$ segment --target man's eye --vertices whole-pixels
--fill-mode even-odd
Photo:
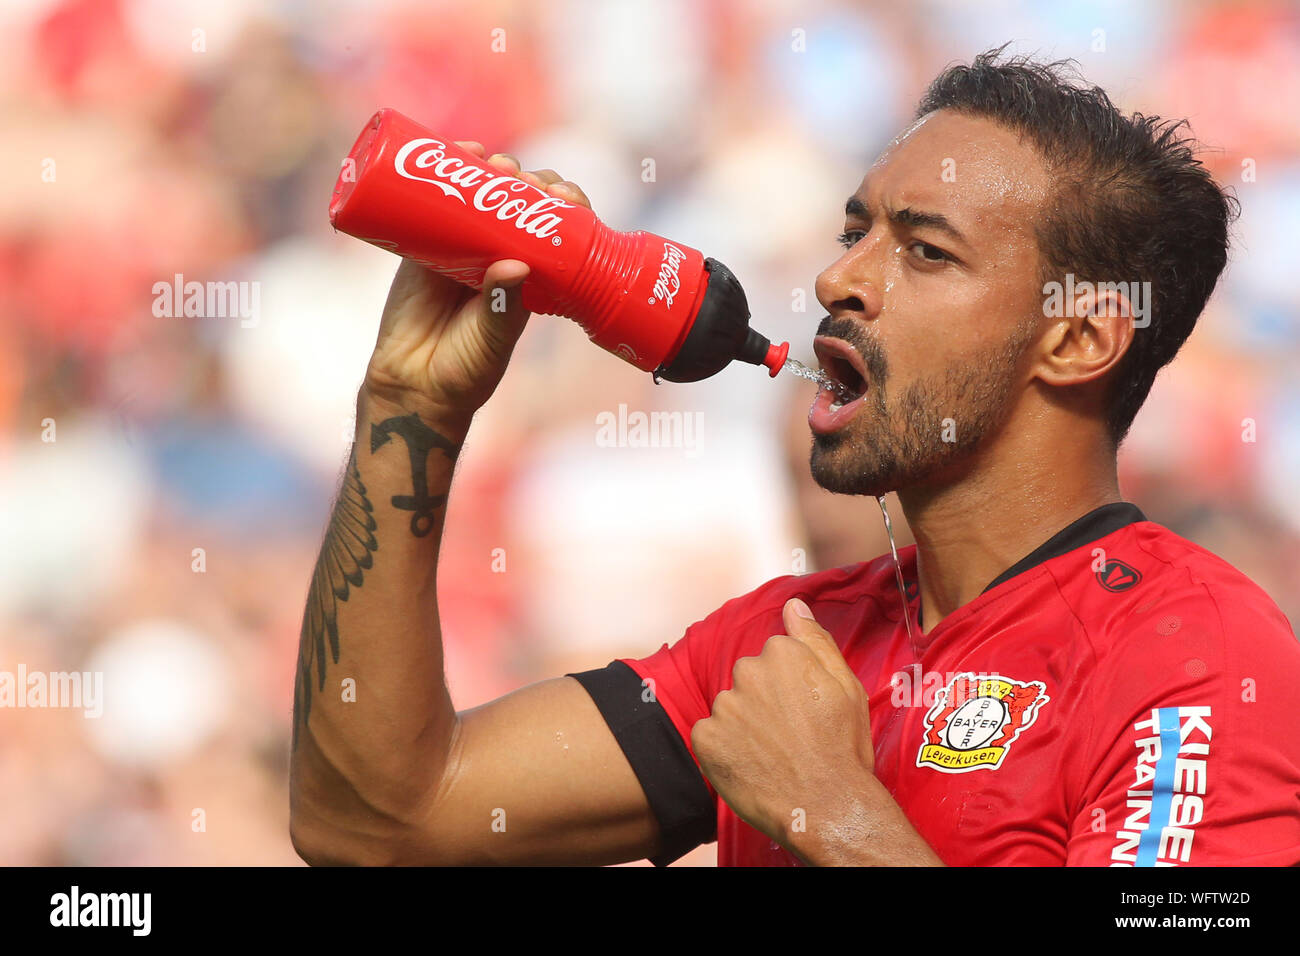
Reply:
[[[865,231],[859,230],[849,230],[842,233],[837,237],[839,243],[847,249],[852,247],[866,235]]]
[[[946,261],[952,261],[952,257],[943,250],[938,247],[922,241],[916,241],[909,247],[909,251],[912,251],[915,257],[919,258],[926,262],[936,263]],[[920,249],[920,254],[916,255],[915,250]]]

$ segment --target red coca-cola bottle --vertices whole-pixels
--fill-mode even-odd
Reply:
[[[690,247],[647,232],[620,232],[607,227],[587,208],[568,203],[498,169],[392,109],[379,110],[359,136],[339,175],[328,212],[334,228],[416,261],[474,288],[481,288],[484,271],[494,261],[510,258],[528,263],[531,272],[522,289],[523,303],[530,311],[568,316],[578,322],[595,344],[659,378],[677,382],[697,381],[715,374],[734,359],[767,367],[774,377],[784,364],[789,343],[777,346],[748,326],[749,312],[743,288],[724,265]]]

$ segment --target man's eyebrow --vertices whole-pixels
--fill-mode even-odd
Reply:
[[[934,228],[947,234],[960,242],[967,243],[966,237],[943,214],[916,210],[909,206],[895,210],[887,210],[887,218],[895,224],[917,228],[924,227]],[[869,213],[864,203],[855,196],[851,196],[845,203],[845,216],[869,219]]]

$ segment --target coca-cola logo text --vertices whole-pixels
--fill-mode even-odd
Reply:
[[[446,154],[446,144],[431,138],[420,138],[406,143],[395,155],[394,166],[397,173],[406,178],[432,184],[449,197],[483,212],[495,213],[497,220],[511,222],[515,227],[539,238],[551,237],[564,220],[551,210],[574,208],[571,204],[545,194],[528,184],[511,176],[501,175]],[[415,174],[412,170],[427,172],[438,178]],[[530,202],[530,193],[541,197]],[[472,190],[472,199],[466,199],[466,193]]]
[[[681,263],[687,255],[684,251],[672,244],[665,242],[663,257],[658,276],[653,287],[653,295],[650,300],[652,305],[657,297],[665,302],[667,307],[671,308],[674,298],[680,289],[680,280],[678,272]]]

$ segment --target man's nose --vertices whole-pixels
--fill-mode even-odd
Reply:
[[[863,239],[820,274],[816,280],[815,293],[820,303],[832,317],[843,317],[870,320],[878,316],[884,304],[879,279],[880,265],[867,247],[871,239]]]

